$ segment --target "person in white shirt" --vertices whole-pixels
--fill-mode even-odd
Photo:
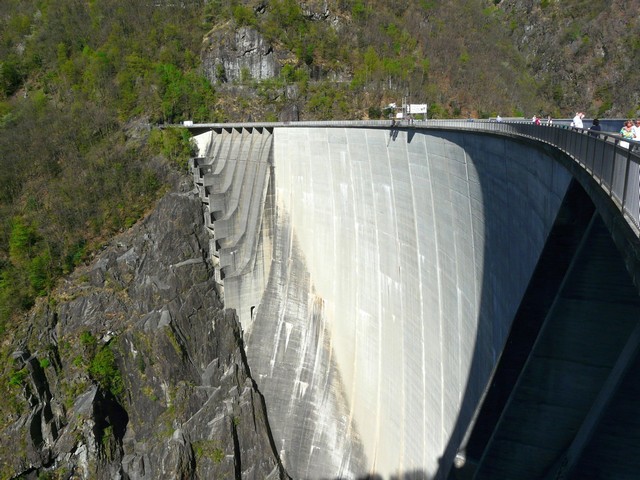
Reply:
[[[571,126],[576,128],[579,129],[583,129],[583,123],[582,118],[584,117],[584,113],[580,112],[577,112],[572,121]]]
[[[637,118],[633,126],[632,125],[633,138],[636,142],[640,142],[640,118]]]

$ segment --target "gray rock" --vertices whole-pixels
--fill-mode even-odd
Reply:
[[[124,479],[187,478],[288,478],[274,449],[268,425],[264,401],[250,375],[243,350],[242,335],[234,312],[224,312],[216,290],[200,200],[193,193],[172,193],[163,198],[150,215],[103,250],[91,265],[74,273],[56,295],[59,301],[54,309],[45,307],[33,313],[31,333],[24,346],[13,355],[14,371],[26,373],[16,400],[24,405],[23,411],[0,432],[0,456],[5,462],[4,471],[10,476],[35,476],[50,470],[73,478]]]
[[[271,45],[254,29],[250,27],[242,27],[234,31],[229,31],[228,26],[223,26],[210,32],[205,39],[202,51],[202,64],[206,76],[213,84],[238,81],[247,75],[251,78],[257,80],[262,80],[274,77],[280,72],[280,65],[278,56]]]

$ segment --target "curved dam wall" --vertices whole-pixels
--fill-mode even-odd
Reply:
[[[274,441],[288,472],[296,479],[358,478],[375,474],[385,477],[426,478],[446,475],[455,455],[445,447],[460,443],[509,333],[510,325],[571,180],[570,173],[540,150],[510,138],[459,132],[349,128],[274,128],[271,167],[263,194],[258,255],[261,281],[224,280],[226,306],[240,310],[249,364],[266,402]],[[226,300],[247,298],[241,288],[251,284],[251,305],[229,305]]]

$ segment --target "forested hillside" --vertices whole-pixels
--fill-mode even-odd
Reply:
[[[32,305],[36,297],[49,294],[59,276],[68,273],[111,235],[132,225],[156,200],[175,165],[182,169],[190,151],[178,132],[149,133],[149,124],[188,117],[202,120],[214,117],[214,91],[198,70],[198,50],[203,32],[201,1],[179,6],[150,6],[145,2],[117,1],[7,1],[0,2],[0,236],[0,327],[17,314]]]
[[[297,2],[293,0],[267,2],[210,2],[213,42],[232,37],[240,26],[254,30],[268,42],[278,58],[279,74],[270,79],[258,78],[248,69],[230,78],[218,62],[208,76],[219,87],[223,118],[278,118],[281,111],[294,105],[302,118],[380,118],[385,105],[406,98],[415,103],[429,103],[431,117],[467,116],[520,115],[530,111],[552,111],[551,103],[538,95],[538,88],[522,57],[511,42],[504,12],[492,2],[477,0],[466,2],[409,1],[389,2],[370,0]]]
[[[509,38],[525,60],[525,67],[535,79],[540,95],[548,100],[555,111],[562,115],[568,115],[577,110],[584,110],[589,116],[633,118],[640,115],[640,95],[632,85],[636,83],[640,69],[640,18],[637,13],[640,9],[640,1],[634,0],[625,2],[602,0],[590,1],[568,0],[502,0],[499,5],[509,23]]]

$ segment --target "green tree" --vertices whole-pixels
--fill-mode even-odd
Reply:
[[[256,20],[255,16],[250,8],[243,5],[238,5],[233,8],[233,17],[236,23],[240,26],[250,26],[256,24]]]
[[[59,275],[58,269],[53,259],[49,249],[45,249],[31,260],[28,267],[28,273],[31,289],[35,296],[42,296],[48,294],[53,287],[56,279]]]
[[[15,60],[7,60],[3,61],[0,61],[0,97],[8,97],[17,91],[21,84],[23,76],[20,71],[20,64]]]
[[[215,94],[213,88],[204,77],[194,72],[183,72],[172,64],[159,64],[156,68],[156,73],[159,85],[159,91],[161,111],[161,118],[164,122],[171,123],[186,119],[192,119],[198,121],[209,119],[215,116],[214,112]]]
[[[39,239],[36,229],[25,221],[22,217],[14,217],[11,223],[11,231],[9,241],[9,254],[11,262],[16,266],[25,266],[31,258],[34,252]]]
[[[109,344],[100,348],[91,360],[88,368],[88,372],[92,379],[96,381],[103,389],[109,391],[116,397],[120,397],[124,391],[124,385],[122,377],[117,365],[114,354]]]
[[[189,131],[185,129],[175,128],[166,128],[161,130],[154,130],[151,135],[150,139],[150,143],[155,152],[162,154],[172,161],[179,169],[186,171],[187,167],[188,161],[195,153],[194,148]]]

